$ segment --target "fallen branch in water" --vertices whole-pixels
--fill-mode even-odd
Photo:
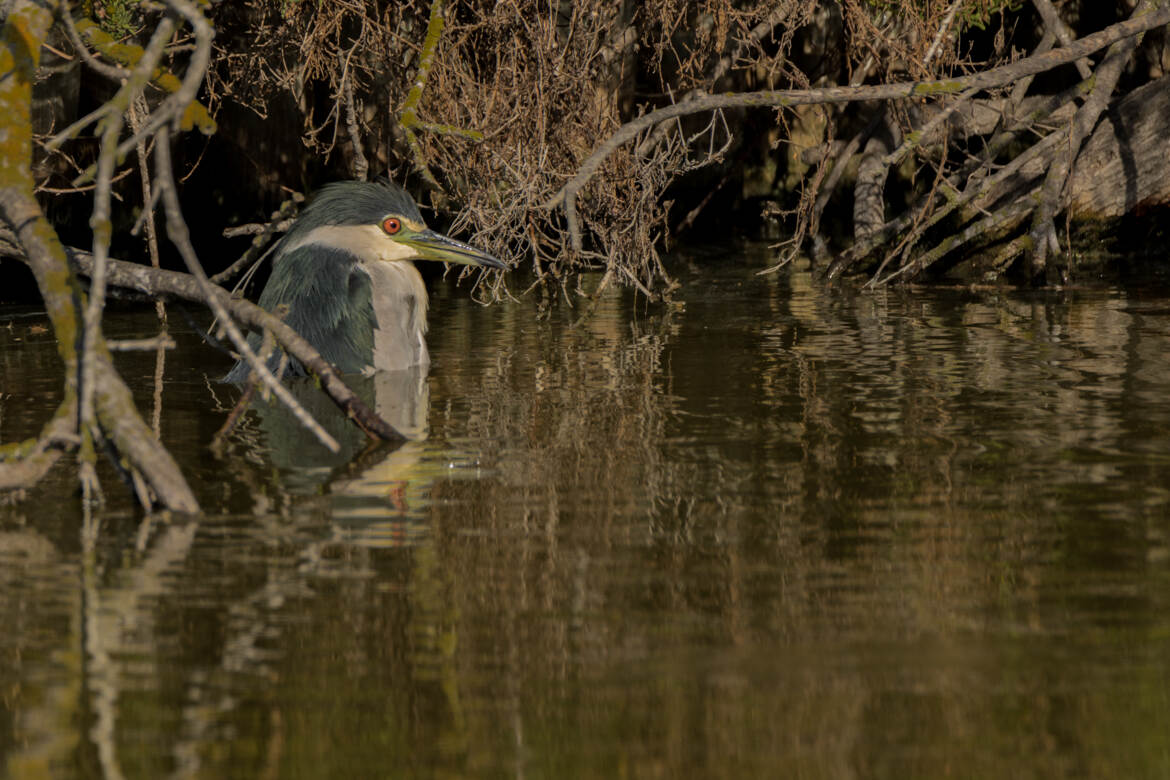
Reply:
[[[210,296],[232,316],[258,332],[270,332],[285,350],[321,381],[322,388],[346,415],[371,436],[388,441],[404,441],[405,437],[365,404],[344,382],[333,368],[316,349],[280,319],[252,302],[234,297],[222,287],[209,285]],[[143,293],[152,297],[171,297],[203,304],[209,302],[198,282],[192,275],[152,268],[143,265],[111,260],[107,271],[109,284]],[[87,275],[92,271],[93,259],[87,252],[70,248],[70,259],[81,274]]]

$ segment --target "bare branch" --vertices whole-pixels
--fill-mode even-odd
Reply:
[[[944,17],[943,21],[938,30],[934,38],[923,59],[923,66],[927,65],[934,59],[940,48],[941,43],[949,32],[954,19],[959,9],[962,4],[963,0],[953,0]]]
[[[364,152],[353,91],[352,73],[347,73],[343,83],[344,95],[346,106],[346,120],[347,128],[353,150],[353,178],[360,181],[366,181],[368,173],[368,162]]]
[[[101,318],[105,303],[105,268],[112,231],[110,216],[111,181],[117,161],[115,152],[119,135],[123,126],[123,116],[128,111],[160,61],[166,45],[174,31],[174,23],[165,17],[157,27],[140,61],[131,72],[113,99],[106,104],[112,108],[102,120],[102,140],[96,170],[94,205],[91,218],[95,265],[88,302],[85,309],[80,378],[81,477],[83,496],[88,499],[92,494],[100,495],[94,466],[95,454],[93,437],[98,433],[95,417],[94,402],[96,388],[97,350],[102,341]]]
[[[211,284],[209,293],[225,309],[241,322],[259,332],[270,331],[285,350],[321,381],[322,387],[334,402],[369,435],[388,441],[402,441],[406,438],[368,407],[344,382],[328,362],[292,328],[270,313],[250,301],[234,298],[223,288]],[[206,294],[193,275],[155,269],[138,264],[109,260],[108,283],[154,296],[168,296],[207,304]],[[93,257],[84,251],[71,250],[70,259],[84,275],[92,270]]]
[[[1104,111],[1131,54],[1140,41],[1140,37],[1131,37],[1114,43],[1094,73],[1092,91],[1082,107],[1077,112],[1069,132],[1067,154],[1057,156],[1047,175],[1040,197],[1031,232],[1031,272],[1034,279],[1045,272],[1049,251],[1059,251],[1054,218],[1064,205],[1064,195],[1070,172],[1083,143]],[[1151,0],[1142,0],[1134,10],[1130,21],[1156,16]],[[1169,9],[1162,9],[1161,13],[1170,13]],[[1062,52],[1072,47],[1066,46]]]
[[[1073,41],[1073,37],[1068,27],[1060,17],[1059,13],[1049,0],[1032,0],[1032,4],[1043,20],[1045,29],[1051,32],[1062,46],[1069,46]],[[1086,58],[1076,60],[1075,65],[1082,79],[1089,79],[1093,73],[1090,61]]]

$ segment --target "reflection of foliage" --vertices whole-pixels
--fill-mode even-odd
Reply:
[[[484,479],[437,483],[433,522],[459,614],[460,660],[465,680],[479,680],[485,660],[492,665],[492,696],[521,712],[551,713],[525,722],[525,750],[598,762],[597,776],[613,776],[606,749],[633,734],[649,735],[631,760],[630,776],[676,776],[687,772],[686,736],[734,768],[739,757],[769,754],[768,775],[848,776],[853,769],[843,758],[889,733],[873,712],[888,707],[888,687],[900,684],[836,659],[824,667],[798,650],[794,669],[777,670],[774,646],[853,648],[860,637],[910,638],[903,669],[932,692],[919,713],[922,741],[964,751],[970,731],[1045,734],[1044,717],[1003,720],[994,714],[1003,701],[953,681],[972,670],[947,663],[921,677],[919,636],[969,637],[973,626],[1016,626],[1021,613],[1043,628],[1067,620],[1069,563],[1048,558],[1061,543],[1095,557],[1101,546],[1076,541],[1095,521],[1072,522],[1079,498],[1061,492],[1111,484],[1116,462],[1072,462],[1053,448],[1122,450],[1127,427],[1114,416],[1145,407],[1130,390],[1135,337],[1162,378],[1165,326],[1148,342],[1137,320],[1098,302],[944,294],[866,295],[826,289],[804,271],[741,286],[706,274],[684,286],[685,317],[637,318],[608,296],[603,316],[571,331],[557,315],[534,338],[525,318],[495,311],[435,332],[469,354],[491,353],[475,392],[454,396],[457,424],[502,453],[486,455]],[[1023,700],[1048,684],[1025,671],[1029,661],[1009,653],[1013,689]],[[1154,519],[1108,541],[1142,562]],[[1086,684],[1086,711],[1105,713],[1124,697]],[[775,723],[803,738],[809,754],[774,746]],[[1076,378],[1075,365],[1103,383],[1086,393],[1063,390]],[[495,734],[496,724],[469,705],[469,732]],[[1152,470],[1148,498],[1163,502],[1164,464]],[[1037,472],[1039,459],[1058,484],[1003,476]],[[1100,735],[1102,720],[1082,712],[1074,728]],[[1058,765],[1064,758],[1055,750],[1033,754],[1037,765]],[[1038,405],[1011,394],[1022,387],[1052,403]],[[709,663],[708,647],[728,652],[728,665]],[[696,662],[680,661],[674,643],[695,651]],[[940,774],[927,757],[914,776]],[[1150,574],[1138,563],[1131,573],[1147,586]],[[468,333],[492,333],[468,349]],[[806,773],[810,754],[827,762]],[[755,776],[760,765],[727,775]]]
[[[423,529],[407,549],[339,540],[329,492],[272,505],[247,519],[221,484],[207,488],[209,517],[196,525],[146,519],[137,552],[129,512],[103,540],[105,576],[81,599],[69,528],[32,533],[37,506],[0,534],[0,615],[10,637],[0,644],[0,686],[13,691],[15,763],[59,749],[65,762],[96,741],[79,688],[122,680],[116,734],[127,776],[162,776],[169,756],[198,756],[203,776],[327,776],[343,753],[351,775],[504,774],[523,763],[529,776],[690,776],[698,753],[725,776],[845,776],[889,773],[890,722],[906,750],[897,770],[904,776],[943,776],[957,760],[992,767],[986,744],[1013,746],[996,755],[1039,776],[1060,775],[1070,758],[1052,729],[1086,747],[1077,758],[1097,776],[1162,776],[1165,735],[1165,568],[1148,562],[1165,560],[1166,408],[1168,317],[1120,296],[973,294],[967,289],[869,295],[821,286],[805,270],[786,276],[696,274],[683,289],[686,315],[649,315],[612,291],[601,297],[597,316],[572,329],[564,306],[533,328],[533,299],[505,307],[438,306],[434,338],[442,393],[433,418],[440,433],[486,451],[474,479],[438,477]],[[29,367],[27,345],[0,351],[14,390],[51,358],[51,346]],[[199,438],[208,432],[197,398],[177,396],[173,423]],[[83,641],[112,659],[104,670],[78,651]],[[187,365],[172,388],[198,384],[199,370]],[[93,615],[104,632],[82,631],[73,614]],[[264,466],[267,484],[288,486],[288,475]],[[171,753],[133,750],[140,744],[175,745]],[[47,683],[62,679],[74,686],[50,697]]]

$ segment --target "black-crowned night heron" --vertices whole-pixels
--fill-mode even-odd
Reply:
[[[341,182],[325,186],[299,216],[277,247],[270,276],[258,304],[271,311],[283,305],[288,307],[284,320],[342,373],[371,373],[378,370],[397,370],[430,363],[425,339],[428,298],[424,282],[411,261],[421,259],[503,269],[505,264],[490,255],[428,229],[413,199],[396,184]],[[241,360],[225,378],[229,381],[244,381],[250,370]],[[305,373],[297,361],[290,359],[289,374]]]

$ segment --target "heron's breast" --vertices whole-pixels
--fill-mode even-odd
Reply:
[[[378,370],[397,370],[413,366],[430,364],[425,338],[427,324],[426,317],[428,300],[425,285],[419,273],[410,261],[374,261],[361,263],[361,267],[370,277],[373,309],[375,317],[373,367]]]

